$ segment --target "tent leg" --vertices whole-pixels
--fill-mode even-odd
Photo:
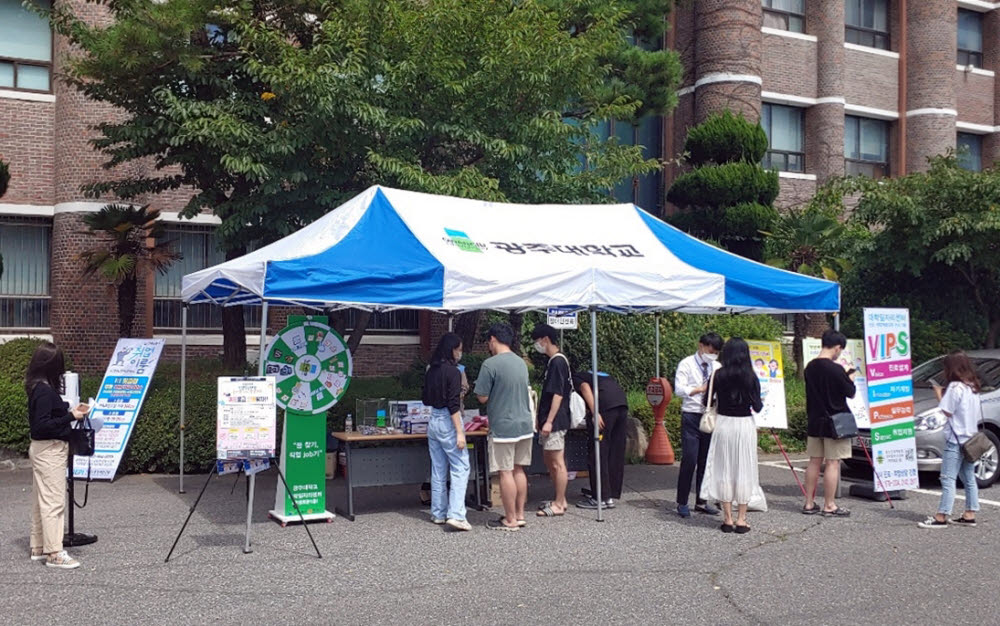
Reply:
[[[448,332],[454,332],[454,316],[452,313],[448,313],[447,316],[448,328]]]
[[[838,331],[839,333],[840,327],[840,316],[839,311],[838,313],[834,313],[833,320],[834,326],[834,330]]]
[[[268,302],[263,300],[261,315],[261,328],[258,361],[258,376],[264,376],[264,363],[265,351],[267,347],[268,310]]]
[[[600,434],[599,420],[595,417],[593,425],[595,482],[597,506],[597,521],[603,522],[603,500],[601,475]],[[592,384],[595,410],[599,413],[598,363],[597,350],[597,318],[595,309],[591,309],[591,317],[590,321],[591,329]]]
[[[181,374],[179,436],[179,493],[185,493],[184,486],[184,469],[185,461],[184,446],[185,440],[186,396],[186,359],[187,337],[187,325],[188,305],[184,302],[181,314],[182,324],[181,361]]]

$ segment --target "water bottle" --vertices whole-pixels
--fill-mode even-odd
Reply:
[[[349,413],[346,418],[345,423],[345,433],[353,433],[353,423],[352,414]]]

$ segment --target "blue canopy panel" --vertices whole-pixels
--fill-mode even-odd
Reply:
[[[701,241],[654,217],[640,208],[636,207],[642,219],[658,239],[676,256],[685,263],[706,271],[723,275],[725,279],[725,295],[726,307],[738,311],[755,309],[761,312],[840,312],[840,288],[837,283],[791,272],[759,263],[720,249]]]
[[[443,306],[444,267],[418,240],[394,210],[380,188],[366,212],[350,232],[335,245],[315,255],[281,261],[268,261],[264,284],[264,295],[269,302],[284,299],[300,302],[331,302],[419,308],[439,308]]]

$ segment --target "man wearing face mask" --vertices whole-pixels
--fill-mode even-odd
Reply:
[[[538,404],[537,425],[545,463],[554,486],[554,499],[544,504],[538,511],[538,516],[554,517],[564,515],[568,507],[566,496],[568,479],[564,453],[566,433],[570,427],[569,398],[572,392],[571,373],[568,358],[560,352],[558,331],[547,323],[534,326],[532,336],[535,351],[548,357],[541,396]]]
[[[700,337],[697,352],[681,361],[677,368],[674,391],[682,399],[681,430],[682,457],[677,490],[677,512],[683,518],[690,517],[689,501],[692,479],[695,478],[696,500],[695,510],[710,515],[716,515],[720,512],[709,503],[700,499],[701,486],[705,471],[711,435],[700,431],[699,426],[704,411],[703,395],[707,392],[711,376],[720,366],[717,359],[724,342],[717,333],[706,333]]]

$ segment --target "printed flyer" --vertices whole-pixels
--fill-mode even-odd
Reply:
[[[786,398],[783,371],[781,344],[777,342],[748,341],[752,362],[760,383],[762,400],[764,405],[762,411],[755,415],[755,421],[758,428],[773,428],[784,429],[788,428]]]

